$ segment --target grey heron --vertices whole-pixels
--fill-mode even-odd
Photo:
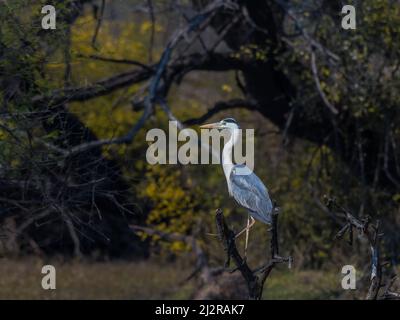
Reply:
[[[237,237],[246,231],[245,255],[246,257],[249,231],[254,224],[256,220],[269,225],[272,223],[272,214],[274,207],[270,198],[266,187],[257,175],[244,165],[233,164],[232,156],[234,145],[239,141],[239,127],[235,119],[231,118],[227,118],[218,122],[200,126],[200,128],[209,129],[227,129],[230,133],[230,137],[228,141],[224,146],[222,153],[222,166],[227,183],[229,195],[233,197],[239,204],[247,210],[249,214],[246,228],[235,235]],[[237,169],[247,169],[249,174],[243,175],[237,172],[244,172]]]

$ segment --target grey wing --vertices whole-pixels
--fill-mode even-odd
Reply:
[[[231,194],[239,204],[249,210],[253,217],[265,223],[270,224],[271,222],[271,214],[273,206],[266,187],[254,172],[248,175],[239,175],[235,174],[235,170],[232,170],[230,177],[231,188],[230,189]]]

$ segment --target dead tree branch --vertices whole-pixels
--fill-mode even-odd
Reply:
[[[126,87],[148,80],[154,76],[158,68],[159,64],[147,66],[139,62],[125,59],[121,60],[93,55],[89,56],[79,56],[81,57],[99,60],[106,62],[125,63],[139,66],[140,70],[136,68],[127,72],[121,73],[82,87],[74,87],[55,90],[47,94],[34,96],[31,101],[35,105],[46,105],[50,108],[64,103],[80,101],[84,101],[106,95],[119,89]],[[166,71],[172,78],[179,77],[180,81],[183,76],[191,71],[199,70],[218,71],[239,70],[244,68],[248,63],[252,63],[253,59],[239,58],[235,57],[234,53],[224,54],[226,53],[211,53],[207,56],[195,53],[181,58],[178,62],[169,65]]]
[[[222,101],[218,102],[211,108],[205,113],[201,116],[197,118],[193,118],[185,120],[182,124],[188,125],[192,125],[204,123],[206,121],[214,115],[225,110],[229,110],[238,108],[242,108],[250,110],[257,110],[259,107],[256,102],[250,100],[238,99],[233,99],[228,101]]]
[[[96,45],[96,41],[101,27],[104,15],[105,5],[105,0],[102,0],[100,9],[100,13],[98,17],[97,18],[96,16],[97,20],[95,31],[92,40],[92,47],[96,49],[97,49]]]
[[[318,92],[322,100],[328,109],[334,114],[338,114],[338,110],[335,107],[329,100],[323,90],[320,79],[318,73],[317,65],[316,61],[316,57],[315,53],[311,47],[310,51],[311,57],[311,67],[312,73],[316,86]]]
[[[227,254],[227,259],[225,265],[226,269],[230,264],[232,259],[236,267],[232,272],[239,270],[242,276],[247,283],[249,295],[249,299],[254,300],[259,300],[262,298],[263,288],[266,280],[277,263],[288,263],[290,269],[292,262],[292,257],[283,257],[279,256],[278,237],[277,225],[278,217],[277,211],[274,211],[271,229],[272,234],[271,241],[271,257],[270,261],[260,268],[253,270],[248,265],[246,260],[242,258],[237,249],[235,241],[235,233],[227,226],[222,209],[217,209],[216,214],[216,223],[219,237]]]
[[[336,233],[335,239],[341,239],[345,236],[346,232],[349,236],[348,241],[349,245],[353,245],[353,231],[354,229],[358,231],[360,235],[366,238],[369,244],[371,252],[371,269],[370,284],[366,298],[367,300],[390,299],[400,299],[400,294],[391,291],[390,289],[395,281],[396,277],[392,277],[392,279],[385,284],[383,280],[383,268],[388,264],[381,261],[381,248],[380,246],[381,240],[384,234],[379,232],[380,224],[378,219],[375,224],[372,224],[369,216],[361,219],[356,217],[346,209],[338,204],[335,199],[327,198],[327,207],[335,215],[339,214],[345,221],[341,229]],[[379,294],[382,287],[385,287],[383,294]]]
[[[393,276],[387,283],[384,290],[383,294],[381,295],[381,299],[386,300],[400,300],[400,293],[395,292],[391,291],[391,288],[396,280],[397,280],[397,276]]]

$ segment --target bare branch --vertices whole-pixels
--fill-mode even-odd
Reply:
[[[368,241],[371,252],[371,270],[370,283],[366,299],[369,300],[376,300],[380,298],[384,299],[387,298],[397,298],[398,293],[388,292],[394,281],[389,282],[384,292],[380,297],[379,292],[382,287],[383,267],[385,264],[381,262],[380,247],[380,241],[383,235],[379,230],[380,226],[379,220],[372,226],[370,216],[363,219],[356,218],[353,214],[338,204],[335,199],[327,198],[327,207],[331,210],[333,214],[342,213],[345,223],[336,235],[335,239],[341,239],[348,231],[349,235],[349,244],[352,245],[353,241],[353,228],[357,229],[361,235],[363,235]]]
[[[134,65],[150,71],[154,71],[154,66],[149,66],[145,64],[135,60],[129,59],[119,59],[110,57],[106,57],[93,54],[90,55],[78,54],[77,53],[77,57],[80,58],[91,59],[106,62],[114,63],[119,64],[123,64]]]
[[[278,237],[277,224],[278,216],[277,211],[274,210],[273,218],[271,227],[272,234],[270,246],[271,246],[271,260],[264,266],[255,270],[253,270],[248,266],[247,261],[243,259],[236,248],[235,239],[235,233],[230,229],[228,227],[226,223],[221,209],[217,209],[216,214],[216,223],[219,237],[227,254],[227,260],[224,267],[228,267],[232,258],[236,267],[232,272],[239,270],[247,284],[249,293],[249,299],[259,300],[262,298],[263,288],[266,280],[277,263],[288,263],[290,268],[292,263],[292,257],[279,257]]]
[[[387,283],[385,287],[384,292],[380,298],[383,300],[400,300],[400,293],[395,292],[391,291],[391,288],[397,279],[397,276],[393,276]]]
[[[259,107],[257,103],[253,101],[249,100],[237,99],[233,99],[231,100],[218,102],[204,114],[200,117],[188,119],[182,122],[186,125],[192,125],[199,124],[203,123],[214,115],[222,111],[227,110],[239,108],[243,108],[251,110],[257,110]]]
[[[96,42],[98,35],[98,34],[100,30],[103,19],[105,7],[105,0],[102,0],[101,2],[100,13],[98,17],[97,16],[97,21],[95,31],[92,40],[92,47],[96,49]]]
[[[77,101],[84,101],[96,97],[106,95],[118,89],[137,83],[141,82],[150,78],[153,72],[146,70],[134,70],[119,74],[115,76],[101,80],[91,85],[80,87],[75,87],[57,90],[54,91],[47,95],[40,95],[33,97],[31,101],[35,105],[43,106],[45,104],[50,107],[58,106],[68,102]]]
[[[311,58],[311,68],[316,87],[319,94],[324,103],[330,111],[334,114],[338,114],[338,110],[331,104],[323,90],[321,84],[318,74],[318,72],[316,62],[316,56],[313,50],[311,48],[310,52]]]
[[[146,67],[136,62],[134,63],[144,68],[139,70],[136,69],[113,76],[99,81],[87,86],[67,88],[53,91],[48,94],[35,96],[31,100],[33,104],[43,106],[44,103],[49,106],[57,106],[67,102],[80,101],[85,101],[90,99],[108,94],[118,89],[138,83],[149,79],[156,73],[155,69],[159,65]],[[194,54],[184,57],[175,63],[168,67],[167,72],[173,78],[178,75],[183,75],[191,71],[197,70],[218,71],[224,71],[244,68],[251,60],[243,58],[238,58],[231,54],[224,54],[214,53],[208,55]],[[112,58],[100,58],[111,62],[117,62]],[[134,62],[130,60],[122,60],[121,63],[126,62]]]
[[[70,149],[67,154],[69,156],[79,153],[87,151],[90,149],[100,147],[105,145],[118,144],[128,144],[132,142],[136,135],[139,131],[145,124],[147,120],[151,115],[153,111],[154,107],[152,103],[148,102],[145,109],[142,114],[140,118],[127,134],[121,137],[110,139],[105,139],[93,141],[81,144]]]

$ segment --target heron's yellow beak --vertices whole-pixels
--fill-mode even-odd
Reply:
[[[202,125],[199,127],[203,129],[208,129],[219,128],[220,126],[221,125],[217,122],[218,123],[213,123]]]

